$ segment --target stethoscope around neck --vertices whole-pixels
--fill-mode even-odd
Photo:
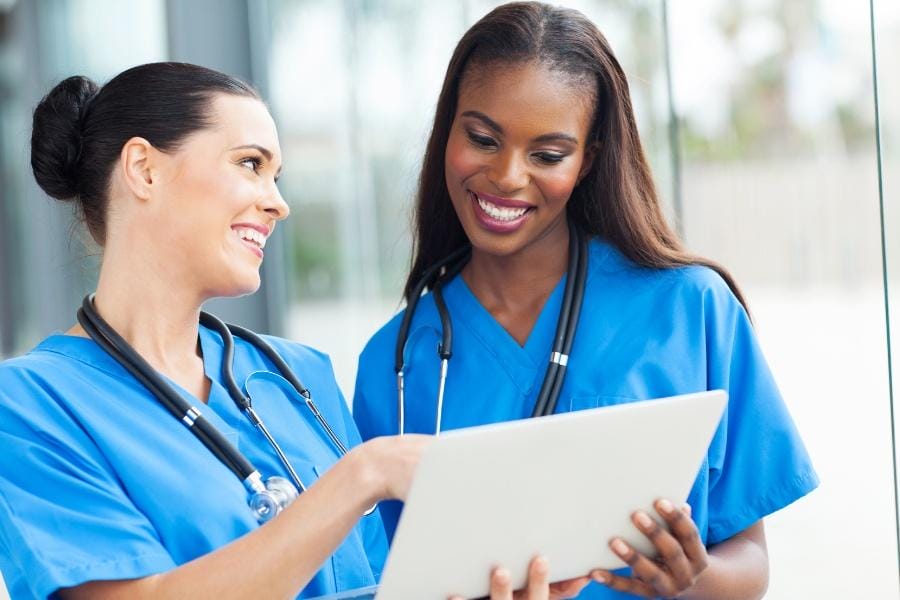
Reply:
[[[398,432],[402,435],[406,432],[405,413],[405,376],[407,367],[405,353],[411,325],[419,301],[430,284],[442,329],[437,351],[440,367],[436,405],[435,435],[441,432],[444,399],[449,365],[452,354],[453,330],[450,314],[443,297],[442,286],[459,274],[471,257],[471,246],[465,245],[427,269],[407,298],[407,306],[398,333],[395,350],[395,366],[398,400]],[[583,301],[587,271],[588,253],[587,237],[569,218],[569,252],[566,285],[548,365],[531,416],[536,417],[554,414],[562,387]]]
[[[274,517],[298,497],[299,493],[307,489],[288,458],[252,406],[251,398],[240,390],[233,376],[234,343],[233,335],[237,335],[250,343],[275,365],[280,373],[305,401],[306,405],[341,457],[349,452],[313,401],[310,391],[302,384],[293,371],[265,340],[253,332],[236,325],[224,323],[209,313],[200,312],[200,323],[220,335],[223,342],[222,379],[230,397],[270,444],[292,480],[277,476],[272,476],[263,481],[261,474],[237,448],[232,444],[206,419],[198,408],[190,404],[147,363],[99,314],[93,304],[93,295],[87,295],[77,313],[78,322],[95,342],[147,388],[162,405],[194,434],[201,443],[241,481],[250,494],[248,503],[258,522],[263,523]],[[372,514],[374,505],[365,514]]]

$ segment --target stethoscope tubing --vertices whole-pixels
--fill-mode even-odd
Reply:
[[[559,396],[561,392],[583,302],[589,252],[588,237],[569,219],[569,257],[566,283],[559,317],[547,369],[532,412],[532,417],[545,416],[555,412]],[[430,285],[437,311],[440,317],[442,332],[438,351],[440,366],[435,434],[440,433],[449,361],[452,355],[452,321],[442,294],[442,283],[453,279],[467,263],[471,253],[471,247],[467,245],[456,250],[439,262],[427,269],[407,298],[407,306],[399,328],[395,353],[395,370],[397,378],[398,400],[398,428],[401,435],[405,433],[405,348],[416,307],[425,290]]]
[[[407,309],[404,313],[398,334],[398,339],[403,340],[407,339],[417,304],[429,282],[437,277],[434,287],[434,294],[442,324],[442,338],[438,348],[441,364],[435,434],[439,434],[443,399],[449,362],[452,352],[452,323],[441,292],[440,283],[442,279],[451,279],[459,273],[468,261],[471,250],[470,246],[466,245],[454,251],[442,260],[428,268],[407,298]],[[398,399],[398,434],[405,435],[405,371],[404,344],[398,343],[395,353],[395,371],[397,379]],[[445,274],[440,272],[447,268]]]
[[[536,405],[534,416],[541,416],[550,415],[555,413],[558,401],[566,374],[569,357],[572,349],[582,306],[587,275],[587,259],[589,250],[586,237],[581,232],[576,230],[578,260],[577,258],[575,281],[572,291],[572,297],[569,303],[566,318],[566,330],[561,350],[553,349],[549,365],[555,365],[553,386],[538,414]]]
[[[572,302],[576,284],[577,277],[573,276],[577,271],[580,260],[580,246],[578,229],[574,228],[570,230],[569,243],[569,257],[566,283],[550,358],[535,405],[532,412],[532,417],[542,416],[551,413],[547,412],[551,399],[556,388],[557,375],[560,367],[560,358],[564,348],[569,329]]]
[[[93,294],[86,297],[77,313],[77,320],[89,335],[109,354],[154,395],[163,406],[180,422],[193,432],[199,441],[244,483],[257,471],[249,461],[194,407],[164,382],[151,366],[111,327],[98,315],[93,307]]]
[[[163,379],[97,312],[93,305],[93,295],[88,295],[77,313],[78,321],[93,340],[153,394],[157,399],[176,419],[184,424],[211,453],[223,464],[252,492],[259,492],[264,489],[259,472],[202,414],[200,410],[190,404]],[[311,393],[269,343],[253,332],[236,325],[226,324],[208,313],[200,312],[200,323],[219,334],[223,341],[222,379],[230,397],[267,440],[298,489],[303,491],[307,489],[288,458],[252,406],[252,400],[239,389],[233,375],[234,345],[233,335],[239,335],[260,350],[304,399],[305,403],[338,451],[340,457],[349,452],[313,401]],[[363,514],[368,515],[375,511],[374,505]]]
[[[224,352],[222,366],[222,375],[231,397],[240,406],[246,402],[245,412],[263,434],[300,490],[306,491],[307,487],[303,483],[279,445],[252,407],[250,398],[242,394],[233,377],[233,335],[243,338],[260,351],[268,359],[304,400],[306,405],[337,450],[339,457],[345,456],[349,451],[317,407],[308,388],[304,386],[294,372],[271,345],[255,332],[237,325],[224,323],[209,313],[201,312],[201,322],[220,333],[223,339]],[[374,504],[363,513],[365,517],[372,514],[378,506]]]

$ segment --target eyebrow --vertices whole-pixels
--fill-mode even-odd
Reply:
[[[503,135],[503,130],[501,126],[492,119],[480,111],[468,110],[461,114],[462,117],[469,117],[477,119],[481,121],[487,126],[499,135]],[[561,132],[553,132],[539,135],[532,141],[539,142],[566,141],[578,145],[578,140],[574,136]]]
[[[266,148],[257,144],[248,144],[231,148],[229,151],[241,150],[246,149],[253,149],[259,151],[265,157],[267,161],[271,161],[273,157],[273,153]],[[280,177],[283,169],[283,165],[281,165],[274,176],[276,179]]]

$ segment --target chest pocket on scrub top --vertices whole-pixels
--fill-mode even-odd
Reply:
[[[576,411],[596,408],[613,406],[641,401],[641,399],[632,397],[608,395],[597,395],[583,394],[581,395],[574,395],[569,398],[568,410],[572,412]]]

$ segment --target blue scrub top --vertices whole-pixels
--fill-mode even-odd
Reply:
[[[661,270],[638,267],[605,241],[591,240],[584,303],[556,412],[566,412],[720,388],[729,392],[729,404],[687,500],[702,538],[708,546],[727,539],[813,490],[819,481],[761,352],[746,312],[719,275],[709,268],[697,266]],[[565,275],[552,292],[523,348],[482,306],[460,275],[444,286],[444,296],[454,327],[454,351],[449,367],[441,428],[450,429],[524,418],[531,414],[547,365],[563,295]],[[360,358],[353,413],[364,439],[398,432],[394,352],[402,313],[373,335]],[[430,293],[420,300],[405,349],[406,431],[434,433],[439,366],[436,349],[442,327]],[[389,537],[393,536],[402,505],[398,502],[382,503],[382,512]],[[580,598],[627,598],[598,584],[590,584]]]
[[[13,599],[53,597],[55,590],[94,580],[137,578],[166,571],[223,546],[258,527],[248,505],[248,493],[242,483],[121,366],[90,339],[54,334],[25,356],[0,363],[0,543],[0,567]],[[237,337],[235,341],[234,375],[252,397],[254,406],[308,487],[340,457],[293,388],[253,346]],[[206,375],[213,381],[207,405],[200,404],[181,388],[174,386],[266,476],[288,476],[271,447],[236,407],[221,382],[222,340],[216,333],[201,327],[200,338]],[[388,547],[378,512],[362,520],[298,597],[311,597],[373,584],[379,578]],[[336,384],[328,357],[311,349],[276,338],[267,338],[312,393],[318,407],[344,443],[351,447],[361,441]]]

